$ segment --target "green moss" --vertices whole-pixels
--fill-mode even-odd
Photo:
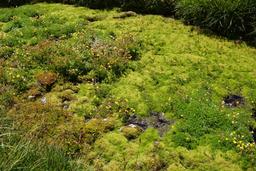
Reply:
[[[132,139],[136,138],[140,135],[141,131],[140,129],[135,127],[136,128],[129,126],[124,126],[126,127],[122,127],[121,130],[121,131],[126,138],[128,139]]]

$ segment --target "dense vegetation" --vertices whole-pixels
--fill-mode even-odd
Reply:
[[[213,0],[209,1],[205,0],[103,0],[105,1],[99,0],[4,0],[0,3],[4,6],[8,6],[18,5],[26,3],[45,2],[58,2],[90,7],[99,9],[119,7],[124,10],[131,10],[142,13],[159,14],[171,16],[175,16],[182,19],[187,23],[200,26],[211,30],[219,35],[226,36],[233,39],[241,39],[248,40],[253,43],[255,43],[256,31],[256,0]]]
[[[211,1],[199,0],[181,0],[178,4],[178,12],[181,17],[182,18],[189,23],[209,28],[224,36],[227,35],[230,37],[237,38],[239,35],[248,38],[256,38],[256,27],[255,23],[256,19],[256,1],[252,0],[215,0]]]
[[[0,8],[0,170],[110,170],[114,171],[127,170],[225,170],[256,170],[256,144],[256,88],[256,63],[255,58],[256,50],[241,42],[234,42],[201,34],[201,29],[193,26],[187,26],[176,20],[159,16],[147,15],[143,16],[133,13],[122,13],[118,10],[95,10],[67,5],[45,4],[26,5],[16,8]],[[184,8],[183,3],[178,8]]]

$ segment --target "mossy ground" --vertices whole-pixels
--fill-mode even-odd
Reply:
[[[103,11],[57,4],[38,4],[24,6],[13,9],[0,9],[0,55],[1,111],[5,112],[13,120],[15,129],[22,132],[27,139],[33,138],[35,143],[44,141],[48,144],[58,147],[86,170],[255,170],[255,152],[256,148],[251,129],[256,127],[256,121],[251,117],[252,109],[256,107],[256,50],[243,43],[238,43],[215,37],[211,37],[201,34],[198,28],[187,26],[176,20],[153,15],[140,15],[123,18],[114,17],[120,15],[118,10]],[[144,132],[136,133],[135,139],[127,139],[120,129],[124,126],[123,118],[128,115],[134,114],[147,117],[151,112],[161,112],[170,120],[174,121],[168,132],[161,136],[156,129],[149,128]],[[54,72],[59,76],[54,84],[47,88],[37,83],[37,75],[46,71]],[[234,108],[223,105],[223,98],[231,94],[241,95],[245,100],[244,104]]]

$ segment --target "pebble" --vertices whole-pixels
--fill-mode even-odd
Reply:
[[[28,95],[28,99],[31,100],[35,99],[35,96],[30,95],[29,97]]]
[[[41,99],[41,103],[44,104],[48,103],[47,102],[47,101],[46,97],[42,97]]]

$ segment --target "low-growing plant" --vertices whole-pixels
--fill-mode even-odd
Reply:
[[[38,83],[42,86],[48,91],[50,91],[50,89],[52,86],[57,80],[57,74],[56,74],[52,72],[42,72],[44,73],[40,73],[36,76],[37,78]]]
[[[104,81],[109,82],[121,76],[129,66],[129,61],[134,60],[138,60],[140,57],[140,45],[138,41],[134,39],[131,35],[124,36],[115,40],[107,40],[110,38],[91,37],[85,33],[80,33],[79,36],[84,38],[75,37],[68,41],[54,42],[56,41],[45,41],[35,46],[29,47],[27,48],[27,52],[24,58],[25,65],[30,65],[27,67],[39,67],[46,68],[59,74],[67,80],[73,82],[91,81],[94,82],[102,82]],[[32,60],[26,60],[30,58]]]
[[[12,56],[15,50],[14,49],[14,48],[7,47],[4,47],[0,48],[0,61],[1,59],[5,60]],[[1,65],[1,61],[0,63]]]
[[[11,108],[14,103],[14,92],[16,92],[12,89],[13,88],[9,86],[5,86],[0,84],[1,88],[0,89],[0,108],[3,110]]]
[[[71,158],[66,155],[62,149],[55,146],[49,145],[42,141],[35,144],[35,140],[27,139],[19,135],[19,133],[14,131],[13,122],[5,113],[0,113],[0,140],[1,144],[0,149],[1,156],[0,161],[0,170],[10,171],[15,170],[75,170],[79,169],[77,165],[71,163]]]

